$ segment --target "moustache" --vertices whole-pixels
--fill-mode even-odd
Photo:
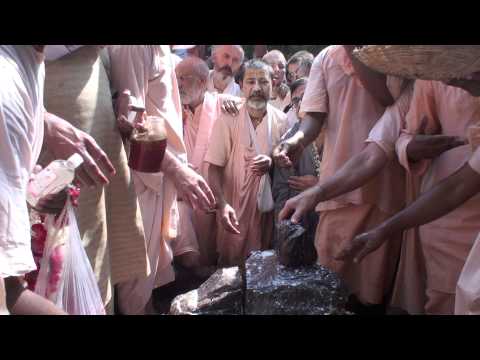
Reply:
[[[232,76],[233,75],[233,71],[230,66],[227,65],[219,69],[219,72],[225,72]]]
[[[255,100],[259,99],[267,101],[269,100],[266,95],[262,92],[255,92],[257,93],[252,93],[248,98],[248,100]]]

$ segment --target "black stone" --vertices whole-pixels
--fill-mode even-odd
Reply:
[[[170,315],[239,315],[243,313],[243,282],[239,267],[233,268],[221,269],[216,272],[204,283],[197,289],[176,297],[172,303],[170,310]]]
[[[250,315],[319,315],[346,314],[345,307],[349,293],[345,286],[336,274],[324,267],[315,265],[310,267],[290,268],[284,266],[279,263],[277,255],[274,251],[254,252],[246,262],[246,283],[245,314]]]
[[[305,266],[311,266],[315,264],[317,257],[316,250],[314,244],[314,231],[307,231],[302,225],[293,223],[289,220],[280,222],[277,226],[278,230],[277,249],[280,264],[289,267],[295,268]]]

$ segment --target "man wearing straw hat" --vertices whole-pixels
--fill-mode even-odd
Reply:
[[[402,81],[373,72],[351,57],[352,45],[334,45],[323,50],[317,57],[313,65],[301,110],[305,115],[298,133],[278,147],[274,153],[278,166],[290,166],[301,151],[317,137],[324,125],[325,128],[324,158],[321,171],[322,177],[320,182],[332,176],[352,157],[361,151],[370,132],[384,112],[386,107],[392,105],[402,90]],[[334,260],[342,244],[350,241],[358,232],[376,225],[396,212],[405,200],[398,184],[402,176],[402,171],[399,165],[392,162],[368,183],[360,188],[337,198],[318,205],[316,209],[321,213],[316,235],[316,247],[320,264],[328,267],[340,274],[360,302],[366,305],[382,305],[392,286],[399,255],[401,236],[396,236],[396,240],[381,249],[375,258],[371,258],[369,262],[360,265],[344,263]],[[318,203],[318,185],[311,189],[288,201],[280,215],[280,219],[292,218],[293,222],[298,222],[305,209],[313,209]],[[383,311],[383,306],[378,306],[379,311]],[[369,310],[377,309],[369,306]]]

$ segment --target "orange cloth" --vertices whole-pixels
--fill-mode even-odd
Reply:
[[[455,309],[455,315],[480,315],[480,265],[479,261],[480,257],[480,234],[476,240],[464,266],[456,288]],[[476,172],[480,174],[480,149],[477,149],[468,163]]]
[[[184,114],[184,138],[187,151],[187,157],[189,162],[204,179],[208,179],[208,170],[209,164],[204,161],[214,124],[218,115],[221,111],[221,100],[227,96],[214,93],[210,93],[206,92],[203,103],[197,106],[193,114],[189,109],[185,109]],[[216,230],[216,221],[215,214],[208,214],[201,210],[193,210],[184,203],[179,203],[179,234],[176,240],[172,244],[174,257],[190,251],[200,252],[200,265],[216,265],[216,244],[215,240]]]
[[[257,155],[250,134],[249,125],[251,121],[245,105],[242,104],[237,118],[226,114],[220,114],[213,128],[210,144],[205,161],[211,164],[224,168],[223,190],[226,201],[235,209],[241,234],[237,235],[226,232],[221,224],[217,223],[218,230],[217,237],[217,250],[219,254],[219,265],[224,266],[236,265],[243,262],[251,251],[266,249],[270,244],[273,233],[273,219],[272,212],[265,214],[260,213],[257,206],[257,195],[260,181],[260,177],[253,175],[250,169],[252,159]],[[261,153],[271,156],[271,152],[287,129],[286,115],[268,104],[267,114],[255,130],[256,137]],[[271,122],[271,146],[268,140],[268,121],[269,117]]]
[[[403,173],[401,167],[392,160],[383,171],[363,187],[330,201],[319,204],[316,209],[321,213],[316,236],[316,245],[320,264],[334,267],[346,280],[349,286],[363,302],[374,304],[382,303],[385,296],[390,289],[395,270],[400,248],[400,241],[390,241],[383,249],[371,255],[360,264],[339,264],[332,259],[342,243],[350,240],[358,234],[370,229],[397,211],[404,204],[405,196],[399,189],[405,188],[402,181]],[[321,168],[321,179],[331,177],[349,160],[363,149],[370,132],[385,111],[384,107],[374,99],[361,83],[355,73],[350,60],[343,46],[335,45],[323,50],[315,59],[301,106],[301,113],[326,113],[324,156]],[[399,98],[403,82],[399,79],[388,77],[387,84],[394,98]],[[364,279],[368,272],[368,280]]]
[[[402,249],[391,301],[392,306],[401,308],[411,314],[422,314],[424,311],[426,298],[425,297],[425,265],[418,235],[418,228],[406,230],[403,234]],[[389,159],[398,162],[396,154],[396,144],[405,126],[405,119],[408,112],[413,94],[413,83],[410,83],[395,104],[387,109],[382,117],[371,131],[367,142],[374,142],[384,150]],[[406,204],[410,204],[417,198],[420,187],[419,179],[408,173],[402,173],[403,185],[403,189],[400,187],[394,191],[401,191],[405,188]]]
[[[432,161],[423,161],[416,164],[408,163],[406,151],[409,142],[413,134],[417,133],[423,118],[427,120],[426,134],[440,134],[452,136],[466,136],[468,128],[480,121],[480,102],[464,90],[433,81],[416,81],[414,94],[409,113],[406,118],[407,126],[405,133],[399,141],[398,149],[401,162],[413,174],[419,176],[424,175],[422,180],[421,191],[426,192],[464,165],[473,154],[470,145],[463,146],[444,153]],[[425,311],[429,314],[453,314],[454,310],[453,305],[448,308],[435,304],[448,304],[452,305],[456,287],[462,269],[476,237],[480,229],[480,195],[477,195],[466,203],[447,215],[429,224],[420,227],[420,238],[426,263],[428,300]],[[449,297],[444,299],[439,297]]]

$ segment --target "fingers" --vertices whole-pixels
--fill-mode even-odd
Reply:
[[[89,153],[95,160],[100,166],[102,169],[112,175],[115,175],[116,171],[113,165],[108,157],[105,153],[97,144],[93,138],[89,139],[88,138],[85,140],[86,148]],[[108,181],[104,175],[104,174],[100,172],[100,168],[96,167],[95,172],[101,181]]]
[[[207,210],[213,207],[209,199],[198,183],[197,185],[192,188],[192,196],[195,196],[195,199],[193,199],[194,203],[192,205],[196,208],[200,208],[203,210]]]
[[[86,177],[79,178],[86,182],[92,186],[98,185],[102,186],[109,183],[108,179],[105,176],[97,165],[94,159],[90,155],[87,151],[83,151],[79,154],[83,157],[84,161],[81,168],[85,171],[81,173]]]
[[[77,168],[76,173],[76,181],[79,181],[82,188],[83,186],[90,187],[95,187],[95,183],[88,174],[83,167],[79,167],[81,168]]]
[[[60,213],[65,206],[68,196],[67,190],[63,190],[56,194],[49,195],[39,200],[35,208],[38,212],[48,214],[52,214],[56,215]]]
[[[205,194],[208,201],[208,209],[210,209],[214,208],[216,204],[216,200],[214,195],[212,191],[206,181],[202,178],[200,182],[200,186],[202,189],[204,194]]]
[[[291,200],[287,201],[283,209],[280,211],[279,216],[279,221],[282,221],[290,219],[291,216],[295,209],[294,205],[293,207]]]
[[[335,260],[342,261],[346,261],[351,259],[356,256],[363,247],[364,244],[366,240],[364,240],[364,235],[366,234],[361,234],[363,235],[360,235],[355,238],[345,246],[343,248],[335,258]]]
[[[223,104],[222,105],[222,112],[228,114],[232,116],[236,116],[240,113],[239,112],[236,102],[232,100],[224,100]]]
[[[238,228],[239,224],[236,218],[235,212],[233,210],[229,210],[223,217],[223,224],[226,230],[231,233],[236,234],[240,234],[240,232]]]
[[[306,210],[304,206],[298,205],[297,206],[291,218],[291,221],[295,224],[299,224],[304,216],[305,216]]]

